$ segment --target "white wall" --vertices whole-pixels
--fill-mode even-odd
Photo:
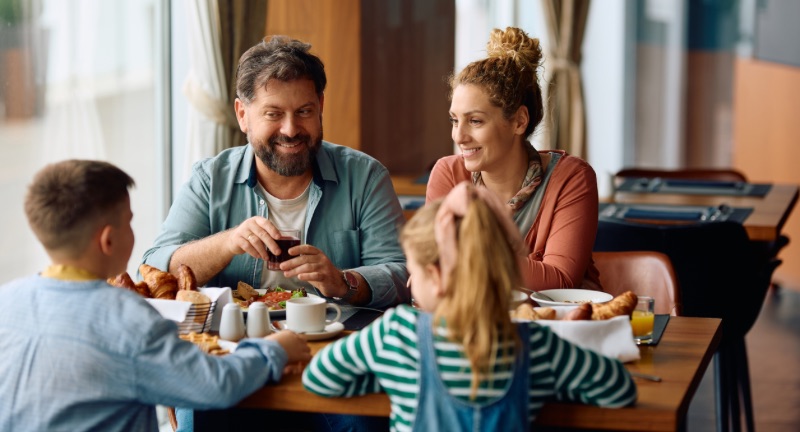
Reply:
[[[590,7],[583,48],[582,75],[586,105],[588,161],[596,171],[600,196],[605,198],[611,194],[611,174],[633,162],[632,123],[633,115],[633,89],[635,65],[634,49],[635,35],[625,36],[634,31],[633,20],[635,15],[630,2],[614,0],[593,0]]]

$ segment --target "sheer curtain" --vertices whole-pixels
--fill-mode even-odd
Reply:
[[[49,52],[51,56],[49,72],[48,105],[44,117],[44,131],[57,131],[57,136],[42,141],[44,148],[42,155],[45,163],[72,158],[96,159],[107,160],[97,102],[100,93],[109,90],[114,75],[109,72],[99,79],[100,71],[113,72],[102,65],[104,53],[99,50],[97,42],[102,29],[98,26],[103,10],[86,1],[47,2],[42,19],[44,24],[51,32]],[[114,35],[104,34],[103,37],[114,39]]]
[[[164,130],[167,118],[161,110],[165,105],[162,91],[166,84],[165,51],[161,50],[169,30],[164,21],[166,2],[159,0],[43,0],[23,3],[35,7],[26,35],[17,48],[30,58],[28,82],[35,84],[35,92],[20,92],[35,107],[20,115],[13,111],[0,116],[0,197],[6,206],[0,217],[0,283],[40,271],[50,262],[29,228],[23,210],[24,195],[33,175],[47,163],[74,158],[106,160],[120,167],[135,179],[137,185],[131,192],[131,203],[135,216],[131,224],[137,237],[127,271],[135,273],[142,255],[151,244],[163,219],[168,184],[163,168],[166,143],[159,131]],[[0,85],[18,90],[20,85],[3,74],[0,66]],[[9,41],[0,34],[0,48]],[[1,99],[4,105],[17,105]]]

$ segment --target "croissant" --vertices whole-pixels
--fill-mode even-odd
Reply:
[[[174,300],[178,289],[177,284],[177,279],[173,275],[146,264],[142,264],[139,269],[145,283],[146,283],[153,298],[164,299],[170,299]]]
[[[194,273],[190,267],[181,263],[177,271],[177,281],[178,291],[182,290],[197,291],[197,284],[196,279]]]
[[[511,319],[528,320],[530,321],[535,320],[552,320],[556,319],[556,312],[553,308],[547,307],[542,307],[534,309],[529,303],[521,303],[515,310],[511,312]]]
[[[566,313],[562,320],[588,320],[592,319],[593,309],[592,305],[589,303],[582,303],[575,308]]]
[[[124,288],[131,290],[147,298],[151,297],[150,291],[146,283],[143,282],[135,283],[127,272],[123,272],[115,277],[107,279],[107,283],[113,286]]]
[[[638,297],[633,292],[628,291],[620,295],[605,303],[599,304],[592,304],[592,310],[593,308],[591,319],[596,320],[600,320],[609,319],[615,316],[626,315],[630,315],[636,306]]]

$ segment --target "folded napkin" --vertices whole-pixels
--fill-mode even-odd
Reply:
[[[184,321],[192,303],[188,302],[172,300],[148,298],[145,300],[161,314],[163,318],[177,322],[182,322]]]
[[[565,321],[560,319],[563,315],[575,307],[570,306],[566,307],[554,307],[558,320],[536,320],[538,324],[549,327],[558,336],[583,348],[588,349],[609,357],[618,359],[623,362],[635,361],[640,359],[640,353],[632,335],[632,331],[629,316],[619,316],[606,320],[581,320]]]
[[[208,288],[199,288],[199,291],[210,297],[212,301],[216,301],[216,305],[211,323],[210,330],[213,331],[218,331],[219,329],[221,319],[222,311],[225,305],[229,303],[233,303],[231,288],[227,287],[218,288],[216,287],[210,287]]]

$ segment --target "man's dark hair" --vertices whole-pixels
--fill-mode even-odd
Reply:
[[[237,70],[236,85],[237,98],[248,104],[254,99],[257,88],[266,86],[268,80],[275,79],[286,82],[301,79],[308,79],[314,82],[316,93],[321,96],[326,86],[327,80],[322,61],[316,56],[308,52],[312,45],[285,36],[277,35],[265,39],[249,49],[241,56]]]

